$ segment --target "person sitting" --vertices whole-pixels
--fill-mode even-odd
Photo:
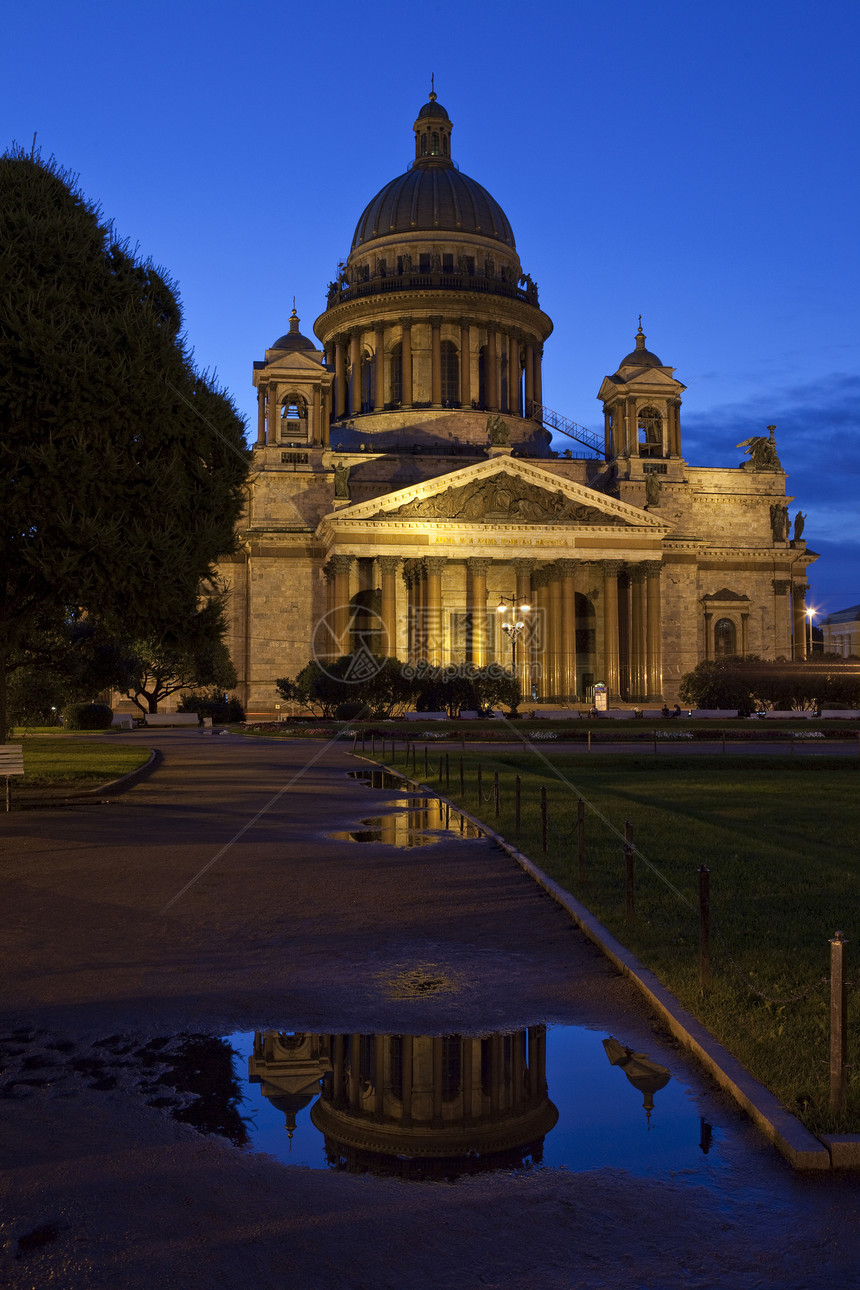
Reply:
[[[668,706],[664,704],[661,710],[663,718],[666,719],[672,715]]]
[[[680,717],[681,713],[681,708],[676,702],[672,716],[676,718]]]

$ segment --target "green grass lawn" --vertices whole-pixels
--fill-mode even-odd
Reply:
[[[28,735],[20,740],[23,748],[25,775],[13,780],[13,792],[40,789],[60,790],[71,786],[84,788],[113,780],[136,769],[149,759],[150,749],[138,745],[103,742],[96,737],[66,735],[59,738],[55,736],[44,737]]]
[[[829,939],[838,928],[848,937],[848,978],[860,984],[860,848],[858,844],[860,758],[709,756],[564,754],[548,748],[540,753],[465,753],[466,793],[460,794],[460,750],[449,749],[450,797],[516,844],[552,877],[581,900],[791,1109],[816,1131],[860,1131],[860,989],[849,994],[849,1115],[841,1118],[828,1111]],[[698,959],[698,866],[710,868],[712,985],[704,995],[700,990]],[[626,921],[623,837],[626,820],[633,823],[636,919]],[[586,878],[579,880],[575,829],[579,794],[585,800]],[[548,788],[548,852],[542,852],[540,786]],[[522,824],[517,836],[514,809],[514,778],[522,780]],[[438,785],[439,748],[431,748],[429,784]],[[500,815],[496,820],[492,796],[494,771],[500,775]],[[477,763],[482,765],[483,801],[477,799]],[[416,773],[423,779],[423,749]]]

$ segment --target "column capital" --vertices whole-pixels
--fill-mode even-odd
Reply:
[[[793,582],[793,590],[795,595],[804,599],[809,590],[809,584],[802,582]]]
[[[489,557],[469,557],[466,562],[469,573],[473,576],[486,576],[492,562]]]
[[[398,320],[401,327],[405,329],[411,329],[413,322],[413,318],[410,316],[404,316]]]
[[[350,339],[358,339],[360,340],[364,333],[365,329],[363,326],[358,325],[354,325],[349,328],[349,335]]]
[[[564,578],[575,576],[580,567],[580,562],[572,559],[562,558],[554,562],[554,566],[560,576]]]
[[[645,582],[645,567],[643,563],[635,563],[627,565],[627,570],[631,583],[636,584]]]
[[[424,565],[428,576],[437,576],[441,574],[448,562],[448,557],[440,556],[424,557]]]
[[[340,574],[348,574],[356,558],[355,554],[339,553],[331,556],[329,562],[335,575]]]
[[[602,566],[605,578],[618,577],[624,566],[624,562],[620,560],[604,560],[599,562]]]
[[[524,575],[529,574],[534,570],[536,562],[534,559],[520,558],[516,558],[511,562],[516,572]]]
[[[651,578],[659,577],[662,570],[662,561],[654,560],[642,562],[642,567],[645,573],[646,577]]]
[[[432,327],[441,327],[445,317],[442,315],[435,314],[428,317],[428,321]]]
[[[383,555],[378,558],[380,570],[383,575],[396,575],[399,566],[401,562],[402,556]]]
[[[457,320],[461,328],[468,328],[477,324],[475,318],[463,316]]]

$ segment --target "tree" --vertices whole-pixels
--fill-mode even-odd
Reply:
[[[373,656],[363,652],[344,656],[323,666],[315,660],[310,660],[293,681],[287,676],[276,681],[276,689],[285,702],[298,704],[314,714],[330,719],[336,715],[338,708],[345,704],[356,705],[367,716],[382,719],[405,707],[411,701],[414,685],[404,674],[403,664],[394,657]]]
[[[236,672],[223,638],[225,627],[223,603],[214,595],[188,618],[176,624],[169,634],[137,641],[132,646],[125,665],[128,680],[116,686],[144,713],[157,713],[159,702],[176,692],[191,687],[216,687],[221,692],[236,686]]]
[[[743,668],[743,659],[727,658],[715,660],[704,660],[680,679],[679,694],[681,701],[691,707],[709,709],[737,709],[740,715],[748,715],[755,708],[755,699],[751,687],[751,677]]]
[[[0,351],[0,740],[6,735],[6,675],[11,662],[24,660],[38,638],[39,618],[49,604],[65,615],[86,612],[119,636],[160,639],[195,610],[200,584],[211,574],[215,560],[233,549],[249,459],[240,418],[224,392],[192,366],[181,332],[181,310],[172,284],[151,263],[139,263],[57,164],[14,147],[0,158],[0,327],[4,341]]]

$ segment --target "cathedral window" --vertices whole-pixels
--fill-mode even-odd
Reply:
[[[714,627],[714,657],[722,657],[733,656],[737,653],[736,638],[736,626],[730,619],[722,618],[717,621]]]
[[[427,133],[423,132],[421,136],[420,150],[422,156],[427,155]]]
[[[453,272],[454,266],[454,258],[452,253],[443,253],[441,258],[442,260],[442,271],[448,273]]]
[[[390,405],[399,406],[402,402],[402,342],[398,341],[391,348],[389,361],[390,383]]]
[[[374,358],[366,351],[361,357],[361,412],[372,412],[374,404],[375,366]]]
[[[460,405],[460,375],[459,354],[456,346],[452,341],[441,341],[441,397],[443,407],[455,407]]]
[[[423,273],[429,273],[431,270],[431,257],[430,253],[420,253],[419,258],[419,271]]]
[[[290,394],[284,400],[281,406],[281,420],[280,435],[281,439],[292,440],[305,435],[307,430],[307,401],[299,394]]]
[[[430,144],[430,155],[439,155],[440,151],[440,140],[438,132],[434,131],[431,133]]]

